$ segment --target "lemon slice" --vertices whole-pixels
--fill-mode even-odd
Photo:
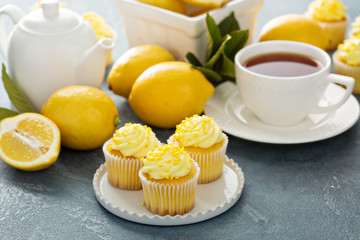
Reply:
[[[186,3],[197,7],[210,7],[217,8],[221,7],[228,2],[230,1],[228,0],[182,0]]]
[[[46,168],[53,164],[56,160],[60,151],[60,132],[57,126],[49,119],[37,113],[25,113],[4,119],[0,122],[0,157],[8,164],[18,169],[29,171],[34,171]]]

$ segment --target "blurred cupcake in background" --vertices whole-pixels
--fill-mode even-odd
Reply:
[[[340,0],[315,0],[309,4],[308,10],[305,14],[306,16],[311,18],[317,21],[324,30],[328,36],[330,40],[330,44],[329,45],[328,50],[332,50],[336,49],[338,44],[344,40],[347,28],[348,17],[346,15],[346,8]]]
[[[350,35],[351,37],[356,36],[360,36],[360,14],[359,17],[358,15],[352,24],[351,23],[351,28]]]
[[[334,65],[334,71],[335,73],[355,78],[355,83],[353,93],[358,95],[360,92],[360,35],[346,40],[341,44],[339,44],[337,52],[335,51],[332,57]]]

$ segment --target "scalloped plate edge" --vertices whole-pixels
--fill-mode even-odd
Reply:
[[[238,185],[236,190],[233,196],[229,197],[226,201],[221,204],[202,212],[190,213],[182,215],[171,216],[167,215],[165,216],[140,214],[116,207],[111,201],[107,200],[105,196],[101,193],[100,188],[101,180],[106,172],[106,165],[102,163],[94,175],[93,182],[93,186],[95,193],[97,199],[102,206],[110,212],[117,216],[127,220],[139,223],[150,225],[167,226],[182,225],[194,223],[203,221],[212,218],[221,214],[225,212],[233,206],[239,199],[242,193],[243,188],[245,180],[244,175],[241,168],[231,159],[226,156],[224,164],[226,165],[235,173],[238,180]]]

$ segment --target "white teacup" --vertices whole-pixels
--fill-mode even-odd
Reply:
[[[354,86],[354,79],[349,77],[330,73],[331,60],[328,54],[319,48],[308,44],[290,41],[266,41],[249,45],[238,52],[235,57],[236,70],[236,80],[240,93],[241,97],[246,105],[259,119],[268,124],[279,126],[287,126],[296,124],[305,119],[309,114],[330,112],[335,110],[345,103],[351,94]],[[247,61],[255,57],[267,54],[275,54],[282,53],[300,55],[318,61],[322,66],[317,72],[306,75],[291,77],[277,77],[256,73],[243,66]],[[326,87],[331,83],[338,83],[346,86],[346,92],[340,101],[326,107],[319,106],[319,103],[325,92]]]

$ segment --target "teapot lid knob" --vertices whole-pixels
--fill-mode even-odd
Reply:
[[[52,19],[57,17],[59,13],[59,0],[42,0],[41,6],[42,6],[43,11],[46,18]]]

